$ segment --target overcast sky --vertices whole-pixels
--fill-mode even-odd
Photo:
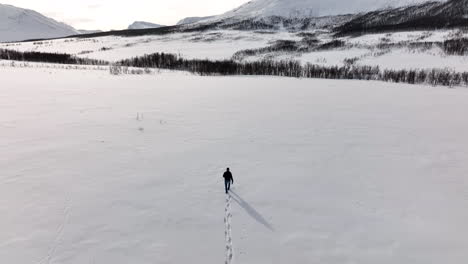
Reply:
[[[192,16],[204,16],[220,14],[239,6],[249,0],[0,0],[1,4],[10,4],[18,7],[32,9],[57,20],[71,25],[78,29],[99,29],[104,30],[125,28],[131,23],[135,21],[140,20],[161,24],[170,25],[174,24],[179,20],[185,17]]]

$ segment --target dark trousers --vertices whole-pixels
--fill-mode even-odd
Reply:
[[[225,180],[225,191],[227,194],[230,189],[231,181],[229,180]]]

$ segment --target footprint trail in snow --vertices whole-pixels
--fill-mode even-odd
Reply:
[[[227,194],[226,197],[225,218],[224,217],[225,226],[225,230],[226,250],[226,255],[225,264],[231,264],[233,259],[233,253],[232,232],[232,224],[231,226],[232,220],[231,203],[231,199],[232,199],[230,194]]]

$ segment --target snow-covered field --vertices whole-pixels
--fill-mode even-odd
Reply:
[[[454,70],[460,72],[468,72],[468,56],[445,55],[438,47],[424,52],[413,51],[406,49],[394,49],[387,53],[375,57],[371,55],[367,56],[363,56],[361,60],[359,60],[358,64],[365,65],[378,66],[382,69],[397,69],[395,70],[405,69],[437,68]],[[423,68],[422,65],[426,65]]]
[[[157,52],[174,53],[188,59],[209,59],[214,60],[231,59],[236,52],[248,49],[257,49],[270,46],[279,40],[286,40],[299,41],[303,38],[296,33],[280,31],[276,32],[254,31],[219,30],[214,31],[187,33],[177,33],[159,36],[121,37],[114,36],[82,39],[76,38],[17,43],[8,43],[0,44],[0,48],[13,49],[21,51],[57,52],[73,54],[81,57],[114,61]],[[468,56],[447,56],[438,46],[428,49],[411,49],[405,46],[382,49],[378,48],[378,44],[392,44],[430,42],[439,42],[456,37],[468,37],[467,33],[456,30],[442,30],[440,31],[424,31],[404,32],[385,34],[371,34],[355,37],[346,37],[338,38],[346,43],[345,47],[328,50],[317,50],[303,53],[297,52],[271,52],[243,58],[247,61],[252,61],[265,59],[288,60],[296,60],[306,63],[310,63],[328,66],[344,66],[345,60],[357,59],[356,64],[378,66],[384,69],[422,69],[445,68],[461,72],[468,71]],[[317,31],[317,37],[321,45],[333,40],[332,34],[327,32]]]
[[[151,53],[162,52],[179,54],[186,58],[211,59],[215,60],[226,59],[230,59],[234,53],[240,50],[251,48],[259,48],[267,46],[270,41],[280,38],[299,40],[301,39],[293,34],[285,32],[271,34],[237,31],[214,31],[206,33],[177,33],[159,36],[119,37],[115,36],[84,39],[75,38],[7,44],[0,44],[0,48],[7,48],[22,51],[59,52],[63,52],[72,54],[83,57],[113,61],[124,59]]]
[[[307,80],[265,77],[199,77],[181,73],[166,73],[138,76],[112,76],[104,71],[0,67],[2,82],[0,89],[0,169],[0,260],[4,263],[27,264],[140,263],[220,263],[225,261],[226,246],[233,246],[233,263],[357,263],[420,264],[437,263],[464,264],[468,258],[468,178],[468,124],[466,120],[468,90],[355,81]],[[234,193],[230,199],[224,196],[221,175],[227,165],[232,168],[235,180]]]

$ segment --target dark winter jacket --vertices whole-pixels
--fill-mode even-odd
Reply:
[[[234,183],[233,177],[231,172],[229,171],[226,171],[223,175],[223,179],[224,177],[225,181],[232,181],[230,182]]]

